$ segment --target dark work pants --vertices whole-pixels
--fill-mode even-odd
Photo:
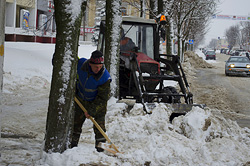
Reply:
[[[82,126],[86,118],[83,111],[82,110],[78,105],[79,104],[75,103],[75,111],[73,133],[72,137],[71,148],[72,148],[78,145],[79,140],[82,130]],[[106,132],[105,123],[106,105],[101,105],[97,107],[96,113],[93,117],[95,120],[103,130],[105,132]],[[104,142],[106,141],[102,134],[101,133],[95,126],[93,123],[94,134],[95,133],[96,146],[97,146],[99,142]],[[83,103],[82,102],[83,106],[88,103],[86,102],[87,103]]]

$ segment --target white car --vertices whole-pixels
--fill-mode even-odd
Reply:
[[[247,52],[240,52],[239,56],[240,56],[249,57],[249,53]],[[248,53],[248,56],[247,55]]]

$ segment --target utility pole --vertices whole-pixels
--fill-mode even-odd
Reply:
[[[0,98],[2,98],[3,79],[3,69],[4,53],[4,49],[5,33],[5,10],[6,0],[0,0]],[[1,130],[1,119],[2,109],[0,106],[0,132]],[[1,160],[1,151],[0,153],[0,162]],[[0,133],[0,139],[1,137],[1,131]],[[1,150],[1,146],[0,148]]]
[[[5,33],[5,7],[6,1],[4,0],[0,0],[0,90],[2,94],[3,80],[3,69],[4,53],[4,49]]]
[[[87,40],[85,38],[85,19],[86,19],[85,15],[85,11],[84,10],[83,19],[83,41]]]

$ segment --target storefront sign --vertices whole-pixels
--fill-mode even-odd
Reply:
[[[245,21],[250,21],[250,16],[246,16],[232,15],[213,15],[212,18],[215,19],[219,19],[230,20]]]
[[[85,28],[85,33],[94,33],[95,28]],[[79,34],[83,35],[84,34],[83,29],[83,27],[81,27],[81,33]]]

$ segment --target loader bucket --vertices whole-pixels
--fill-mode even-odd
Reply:
[[[204,104],[186,104],[176,103],[172,104],[164,103],[169,109],[172,109],[172,113],[169,119],[170,122],[172,122],[172,120],[176,117],[183,115],[184,115],[193,109],[192,108],[192,107],[196,107],[196,106],[201,108],[205,108],[206,105]],[[146,112],[148,113],[152,113],[153,109],[157,106],[156,105],[155,103],[145,103],[144,106]]]

